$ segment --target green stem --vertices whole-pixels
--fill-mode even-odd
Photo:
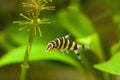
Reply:
[[[42,1],[44,0],[36,0],[36,2],[35,2],[32,0],[32,2],[39,5],[39,8],[37,5],[38,9],[34,12],[30,12],[34,15],[32,16],[33,18],[31,22],[31,30],[28,42],[25,55],[23,65],[22,63],[21,69],[20,80],[25,80],[26,76],[27,70],[29,67],[28,60],[29,62],[29,57],[32,45],[34,37],[36,33],[36,29],[38,26],[38,21],[37,21],[40,14],[41,7],[42,5]],[[26,16],[22,15],[23,17],[28,19],[29,20]],[[39,30],[38,28],[39,32],[41,32],[40,29]],[[30,18],[30,20],[31,20],[31,19]]]
[[[34,26],[32,30],[31,28],[31,30],[28,42],[25,55],[23,65],[22,63],[21,69],[20,80],[25,80],[26,76],[27,70],[29,67],[28,60],[29,62],[29,55],[31,50],[32,44],[34,38],[35,32],[34,33],[35,29],[34,31],[35,27]]]

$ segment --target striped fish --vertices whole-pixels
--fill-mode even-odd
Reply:
[[[90,47],[89,46],[77,44],[77,43],[68,39],[69,35],[64,36],[66,37],[55,38],[57,39],[51,41],[51,42],[48,43],[46,50],[46,52],[48,52],[52,50],[60,50],[62,52],[66,51],[67,52],[69,51],[67,50],[71,50],[74,51],[78,58],[78,59],[82,59],[80,57],[80,50],[85,49],[89,49]]]

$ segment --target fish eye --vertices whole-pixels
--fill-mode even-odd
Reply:
[[[51,47],[51,44],[49,44],[48,47]]]
[[[51,43],[47,45],[49,46],[47,47],[53,47]]]

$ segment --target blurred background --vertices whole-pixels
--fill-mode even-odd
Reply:
[[[49,2],[48,5],[54,5],[55,7],[55,11],[42,11],[40,17],[43,18],[48,18],[51,23],[52,24],[48,24],[40,25],[40,28],[43,36],[41,37],[40,37],[38,32],[36,36],[35,36],[32,49],[33,51],[31,52],[33,56],[30,57],[30,67],[28,70],[27,75],[27,79],[25,80],[115,80],[114,78],[115,76],[110,74],[108,78],[109,79],[103,79],[104,77],[100,70],[94,71],[97,72],[97,76],[93,75],[92,76],[91,70],[89,73],[88,71],[88,76],[84,75],[84,69],[82,72],[81,66],[84,67],[79,61],[76,57],[72,51],[70,55],[66,54],[61,54],[61,52],[57,51],[53,51],[47,54],[45,54],[45,50],[48,42],[58,37],[64,36],[70,33],[72,34],[72,39],[77,42],[80,43],[80,38],[84,38],[96,32],[99,37],[100,45],[102,49],[101,53],[105,56],[104,57],[105,62],[106,60],[110,59],[111,55],[110,50],[113,45],[119,41],[120,37],[120,26],[119,28],[120,20],[120,0],[53,0],[53,3]],[[21,67],[20,66],[22,62],[24,56],[20,54],[25,53],[25,47],[27,43],[29,35],[29,31],[26,30],[28,29],[24,29],[20,31],[18,29],[25,26],[22,26],[17,24],[13,24],[13,21],[20,21],[25,20],[20,16],[18,15],[21,13],[26,14],[26,10],[22,5],[23,2],[27,2],[27,0],[0,0],[0,58],[1,62],[0,73],[0,80],[17,80],[19,79]],[[101,60],[97,60],[97,55],[93,54],[96,52],[88,51],[86,53],[90,52],[92,54],[86,56],[89,57],[90,65],[90,67],[94,64],[101,62],[102,57]],[[119,76],[117,76],[116,80],[119,80]],[[14,55],[16,53],[20,53],[16,55]],[[90,43],[85,43],[88,44]]]

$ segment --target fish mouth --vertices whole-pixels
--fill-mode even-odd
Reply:
[[[46,50],[46,52],[48,52],[52,50],[52,48],[51,47],[47,47]]]

